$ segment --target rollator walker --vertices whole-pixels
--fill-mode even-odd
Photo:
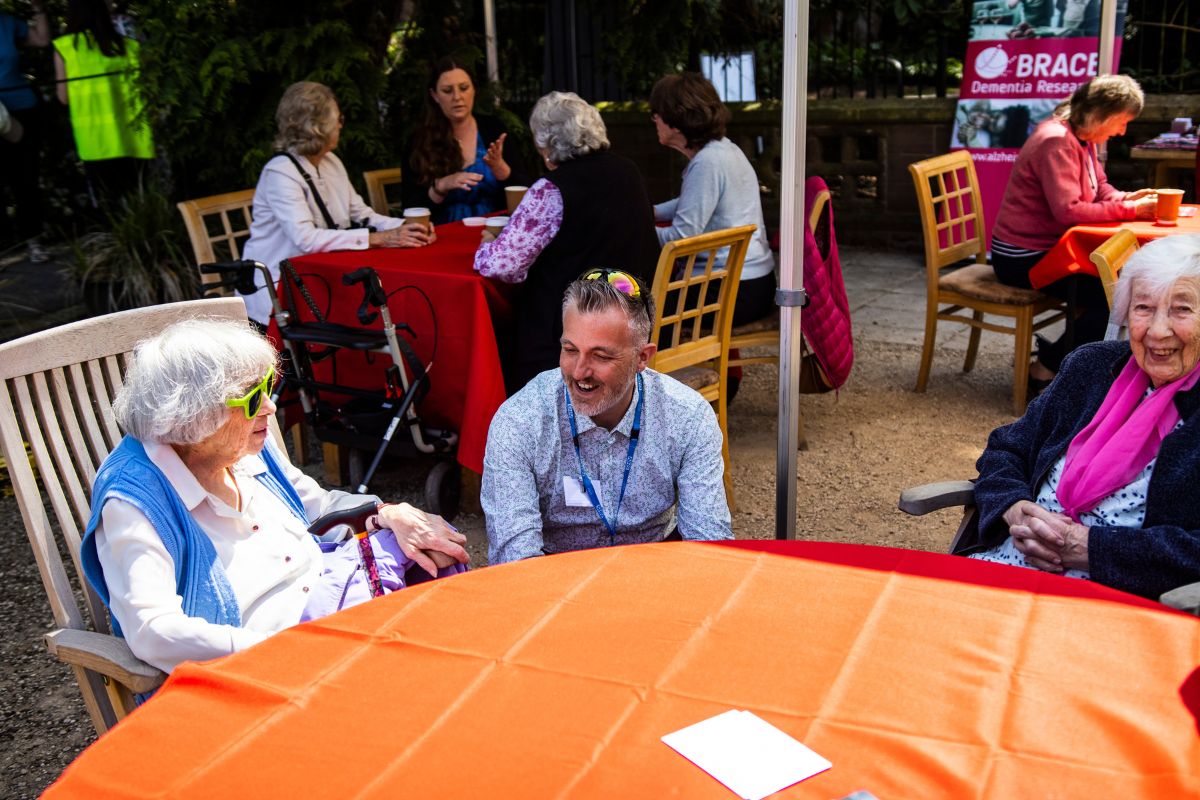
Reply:
[[[293,266],[286,259],[280,263],[284,300],[276,290],[267,265],[247,260],[200,265],[201,274],[218,274],[220,281],[206,285],[207,291],[233,289],[244,295],[266,290],[284,349],[282,380],[271,398],[277,402],[293,390],[304,413],[304,421],[320,441],[348,448],[350,481],[356,493],[365,493],[386,452],[405,457],[435,456],[436,460],[425,480],[425,508],[450,520],[457,513],[459,500],[459,471],[454,456],[458,433],[424,426],[414,407],[429,393],[428,365],[423,365],[406,339],[397,335],[397,328],[415,339],[416,335],[406,323],[394,323],[378,273],[367,266],[342,275],[344,286],[363,285],[363,298],[356,313],[361,328],[327,321]],[[382,389],[369,390],[336,383],[336,365],[331,360],[332,382],[319,380],[312,365],[333,357],[339,349],[391,356]],[[295,294],[299,293],[314,321],[300,321],[296,313]],[[346,396],[352,399],[336,405],[321,397],[322,392]],[[265,287],[254,285],[255,271],[262,275]],[[370,327],[378,317],[382,320],[382,330]],[[408,436],[395,437],[402,427]]]

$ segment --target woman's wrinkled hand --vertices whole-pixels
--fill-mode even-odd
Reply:
[[[437,179],[433,185],[434,190],[440,195],[444,196],[457,189],[471,190],[482,178],[482,174],[464,171],[460,171]]]
[[[385,231],[378,231],[371,234],[368,239],[369,247],[387,247],[408,248],[421,247],[435,242],[437,238],[432,226],[427,227],[424,223],[405,223],[403,226]]]
[[[483,159],[484,163],[490,168],[498,181],[505,181],[511,176],[511,169],[503,157],[503,145],[508,133],[503,133],[489,145]]]
[[[403,553],[432,576],[437,576],[438,569],[457,563],[468,563],[470,558],[464,547],[467,539],[438,515],[425,512],[407,503],[381,505],[379,512],[381,525],[392,530]]]
[[[1142,197],[1133,201],[1136,217],[1138,219],[1153,219],[1156,217],[1157,199],[1156,195]]]
[[[1127,201],[1136,201],[1148,197],[1156,197],[1157,195],[1156,190],[1152,188],[1144,188],[1126,194],[1124,198]]]
[[[1068,569],[1088,570],[1087,542],[1089,529],[1063,514],[1052,512],[1030,501],[1020,501],[1009,508],[1003,516],[1016,547],[1030,565],[1045,571],[1058,573]]]

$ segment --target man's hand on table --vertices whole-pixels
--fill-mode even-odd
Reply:
[[[407,503],[381,505],[379,511],[380,523],[394,532],[396,540],[405,555],[428,572],[432,576],[436,576],[438,569],[457,563],[468,563],[470,559],[465,547],[466,537],[446,523],[442,517],[422,511]]]
[[[400,227],[384,231],[373,232],[369,235],[368,242],[370,247],[387,247],[410,248],[426,246],[436,241],[437,237],[432,227],[419,223],[406,223]]]

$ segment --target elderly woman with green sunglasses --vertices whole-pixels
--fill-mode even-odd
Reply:
[[[219,320],[194,320],[179,323],[139,345],[113,408],[126,436],[102,464],[92,489],[93,513],[82,544],[84,571],[110,609],[115,631],[125,637],[135,656],[169,673],[181,661],[210,659],[246,648],[312,615],[310,601],[319,594],[326,574],[320,546],[306,529],[317,516],[378,498],[325,490],[293,466],[270,439],[268,423],[276,408],[269,395],[275,379],[276,354],[270,343],[244,323]],[[380,506],[381,523],[392,530],[402,554],[429,572],[468,561],[464,537],[439,518],[405,504]]]

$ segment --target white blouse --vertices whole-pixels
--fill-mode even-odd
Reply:
[[[280,275],[279,262],[299,255],[338,250],[363,250],[368,248],[369,231],[364,228],[345,230],[351,222],[365,222],[380,231],[398,228],[403,224],[403,219],[382,216],[374,212],[354,189],[342,163],[336,155],[328,153],[316,167],[305,157],[297,155],[296,160],[311,178],[338,230],[328,228],[307,183],[290,160],[282,156],[275,157],[264,166],[255,193],[249,239],[242,250],[243,258],[260,262],[269,266],[274,283],[278,283]],[[261,288],[253,294],[244,297],[249,318],[266,325],[272,311],[268,293]],[[255,273],[255,285],[264,287],[261,274]]]
[[[114,497],[105,503],[95,536],[98,554],[110,595],[110,611],[119,623],[135,656],[168,673],[181,661],[213,659],[245,648],[299,622],[311,590],[323,571],[322,555],[316,542],[290,508],[254,477],[268,469],[260,455],[247,455],[231,468],[241,497],[240,511],[204,489],[170,445],[148,442],[144,446],[151,461],[161,469],[197,523],[212,542],[241,610],[242,627],[219,625],[185,614],[176,587],[174,562],[148,519],[134,505]],[[310,520],[337,507],[357,505],[375,498],[325,489],[281,457],[286,476],[297,491]]]

